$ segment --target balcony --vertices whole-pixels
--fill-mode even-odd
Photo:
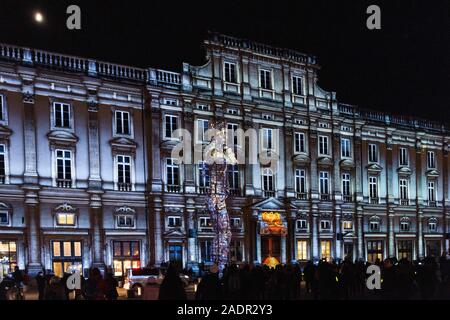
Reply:
[[[198,193],[201,194],[206,194],[210,193],[210,187],[199,187],[198,189]]]
[[[370,204],[379,204],[379,198],[377,197],[375,198],[370,198],[369,201]]]
[[[343,195],[343,202],[348,203],[353,202],[352,196],[350,195]]]
[[[275,197],[275,191],[269,190],[263,190],[263,196],[267,198],[271,197]]]
[[[320,194],[320,200],[325,201],[330,201],[331,197],[330,198],[330,194]]]
[[[132,184],[130,183],[118,183],[118,190],[121,191],[132,191]]]
[[[181,186],[177,185],[167,185],[167,189],[166,189],[168,193],[181,193]]]
[[[307,198],[307,193],[296,192],[296,199],[303,200],[307,200],[308,196]]]
[[[242,195],[242,193],[240,189],[236,188],[230,188],[229,191],[229,195],[232,196],[236,196],[238,197]]]
[[[428,206],[431,207],[437,207],[437,202],[436,201],[428,200]]]
[[[56,182],[57,187],[60,188],[72,188],[72,180],[68,179],[57,179]]]
[[[407,199],[400,199],[400,205],[404,206],[408,206],[409,204],[409,200]]]

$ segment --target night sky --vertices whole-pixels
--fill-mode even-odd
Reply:
[[[323,89],[335,91],[340,102],[356,104],[361,107],[450,121],[450,45],[450,1],[443,0],[425,1],[410,0],[370,1],[328,1],[316,0],[283,2],[279,0],[270,2],[258,1],[120,1],[91,1],[63,0],[44,1],[0,0],[0,42],[32,47],[142,67],[155,67],[181,72],[182,61],[197,65],[204,63],[202,42],[208,30],[215,31],[276,46],[289,48],[316,55],[322,68],[319,75],[319,83]],[[80,5],[82,12],[82,31],[69,31],[66,27],[66,7],[71,4]],[[381,6],[382,29],[373,31],[366,28],[366,7],[372,3]],[[47,21],[39,26],[33,19],[33,13],[37,10],[41,11]]]

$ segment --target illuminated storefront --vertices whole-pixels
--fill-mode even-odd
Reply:
[[[0,241],[0,264],[1,272],[0,276],[5,275],[13,271],[15,266],[17,265],[17,245],[15,241]]]
[[[141,264],[140,261],[140,245],[139,241],[113,241],[113,260],[114,276],[123,276],[129,268],[140,268]]]
[[[75,271],[82,273],[83,269],[82,264],[82,241],[52,241],[52,265],[53,271],[56,276],[62,277],[65,272],[71,273]]]

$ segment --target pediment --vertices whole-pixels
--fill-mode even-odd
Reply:
[[[48,138],[51,143],[69,145],[75,145],[78,141],[79,138],[72,132],[64,130],[51,130],[47,135]]]
[[[355,165],[354,161],[351,159],[344,159],[339,162],[339,163],[341,167],[348,168],[353,168]]]
[[[3,139],[8,139],[11,134],[12,134],[12,130],[7,127],[3,125],[0,125],[0,138]]]
[[[411,169],[407,167],[400,167],[397,169],[397,173],[400,175],[411,175],[412,173]]]
[[[291,203],[289,208],[286,208],[286,205],[278,200],[272,197],[265,199],[256,203],[251,206],[252,209],[263,210],[285,210],[290,208],[293,209],[298,209],[292,204]]]
[[[438,177],[439,175],[438,171],[435,169],[431,169],[427,171],[426,174],[429,177]]]
[[[382,171],[384,169],[378,164],[368,164],[370,165],[366,166],[367,170],[369,171],[378,173]]]
[[[319,157],[317,161],[318,161],[318,165],[325,166],[331,166],[333,165],[333,161],[331,157]]]
[[[351,231],[352,232],[347,232],[343,234],[343,238],[355,238],[356,236],[355,232]]]
[[[110,144],[112,148],[113,152],[123,152],[132,153],[134,154],[137,147],[137,143],[134,141],[128,138],[124,137],[117,137],[109,141]]]
[[[299,163],[310,163],[311,160],[310,159],[308,155],[304,154],[298,154],[293,156],[293,161]]]
[[[174,229],[170,229],[165,232],[164,233],[165,236],[176,237],[184,237],[185,235],[181,228],[172,228]]]

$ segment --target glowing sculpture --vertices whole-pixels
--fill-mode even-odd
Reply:
[[[221,275],[225,265],[229,259],[229,252],[231,237],[230,223],[225,201],[228,196],[227,175],[227,165],[235,165],[237,161],[235,156],[233,150],[226,145],[226,131],[223,124],[219,124],[216,128],[212,127],[213,136],[211,141],[205,149],[205,161],[209,164],[207,169],[204,163],[201,171],[206,180],[210,180],[210,187],[207,191],[207,208],[211,216],[211,219],[215,234],[212,245],[212,256],[213,260],[217,265],[219,269],[219,274]],[[209,172],[209,177],[206,176]]]

